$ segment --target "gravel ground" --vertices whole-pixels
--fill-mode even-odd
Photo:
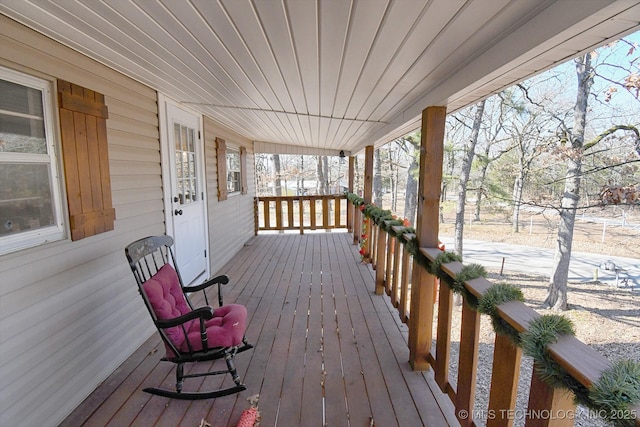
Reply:
[[[570,309],[562,314],[572,320],[576,328],[576,336],[612,361],[624,358],[640,362],[640,292],[621,288],[617,289],[598,282],[589,283],[570,283],[569,288]],[[475,409],[476,413],[481,415],[487,412],[493,353],[494,334],[489,316],[482,315],[480,331],[479,364],[477,382]],[[488,279],[495,283],[504,282],[520,286],[526,298],[526,304],[532,307],[542,314],[552,311],[539,309],[546,295],[547,280],[543,277],[520,274],[506,274],[501,276],[496,272],[490,272]],[[522,409],[527,407],[528,393],[532,370],[532,359],[523,356],[517,402],[517,408]],[[578,408],[575,421],[575,426],[588,427],[608,426],[605,422],[596,419],[583,408]],[[456,384],[459,342],[452,342],[451,368],[450,373],[452,383]],[[454,307],[454,317],[452,323],[452,337],[458,337],[460,332],[460,307]],[[524,426],[524,421],[517,411],[514,426]],[[485,425],[486,419],[477,419],[479,425]]]

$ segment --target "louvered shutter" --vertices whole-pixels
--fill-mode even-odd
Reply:
[[[63,155],[71,236],[74,241],[114,229],[115,211],[112,204],[106,124],[108,109],[104,102],[104,95],[65,81],[58,80],[58,94]]]

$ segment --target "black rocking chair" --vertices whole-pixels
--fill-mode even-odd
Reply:
[[[169,236],[151,236],[133,242],[125,248],[125,253],[138,286],[139,291],[165,345],[166,355],[162,359],[176,364],[176,391],[154,388],[144,388],[145,392],[171,398],[190,400],[215,398],[247,390],[240,381],[234,363],[234,356],[253,347],[245,339],[245,329],[247,314],[245,306],[234,304],[224,305],[221,286],[230,282],[226,275],[217,276],[197,286],[183,286],[172,249],[173,238]],[[224,374],[230,373],[236,386],[208,392],[182,392],[183,380],[189,378]],[[202,373],[184,374],[184,363],[210,361],[222,358],[226,361],[227,369]],[[217,283],[219,308],[210,307],[205,289]],[[189,294],[201,290],[204,294],[206,306],[195,309],[189,298]]]

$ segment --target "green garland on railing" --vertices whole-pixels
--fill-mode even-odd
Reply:
[[[574,324],[568,319],[558,314],[547,314],[530,321],[527,330],[520,335],[521,344],[524,354],[530,356],[537,362],[535,368],[537,373],[543,381],[551,387],[572,390],[577,401],[590,407],[596,406],[590,398],[588,389],[563,369],[551,356],[548,349],[549,345],[556,343],[561,335],[575,336]]]
[[[600,378],[592,387],[588,396],[595,402],[599,402],[604,417],[610,420],[614,419],[618,420],[617,424],[627,427],[634,427],[636,419],[640,414],[636,413],[629,409],[631,404],[636,403],[640,401],[640,363],[627,360],[619,360],[601,374]]]
[[[487,291],[479,300],[477,310],[481,313],[489,315],[491,318],[493,329],[498,334],[506,336],[516,345],[520,345],[520,335],[518,331],[501,317],[499,315],[497,309],[498,306],[507,302],[514,301],[524,302],[524,296],[520,288],[512,284],[500,283],[492,285]]]
[[[635,426],[635,420],[639,415],[629,408],[640,405],[640,363],[629,361],[620,361],[604,372],[590,390],[565,371],[549,354],[548,346],[557,341],[560,335],[575,335],[572,321],[558,315],[543,315],[531,321],[526,332],[520,333],[497,314],[497,306],[513,300],[523,301],[522,293],[519,288],[508,284],[493,284],[481,298],[477,298],[466,289],[464,283],[475,278],[486,277],[486,270],[479,264],[464,266],[458,274],[451,279],[441,268],[442,264],[462,260],[459,256],[452,252],[442,252],[433,262],[421,253],[414,228],[406,226],[405,222],[394,217],[391,213],[372,204],[365,204],[364,199],[352,193],[345,192],[348,201],[358,208],[378,226],[395,237],[400,237],[405,234],[414,234],[413,238],[400,240],[416,263],[440,279],[455,293],[462,294],[467,302],[473,309],[490,316],[495,333],[507,336],[529,356],[535,360],[537,373],[550,387],[567,389],[572,391],[577,401],[596,411],[600,415],[619,426]],[[391,228],[395,226],[405,226],[397,232]]]

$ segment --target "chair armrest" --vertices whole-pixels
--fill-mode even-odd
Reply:
[[[156,321],[158,328],[166,328],[178,326],[187,322],[191,320],[198,319],[205,319],[207,320],[213,318],[213,307],[205,306],[194,310],[186,314],[175,318],[169,319],[160,319]]]
[[[185,294],[202,290],[204,294],[206,304],[209,304],[207,296],[205,289],[212,285],[217,284],[218,286],[218,302],[219,306],[223,305],[222,289],[221,285],[225,285],[229,283],[229,277],[226,275],[221,275],[210,279],[199,285],[182,287]]]
[[[229,279],[227,275],[221,275],[210,279],[199,285],[191,286],[186,286],[183,288],[184,292],[194,292],[205,289],[212,285],[216,284],[220,284],[224,285],[229,283]]]

